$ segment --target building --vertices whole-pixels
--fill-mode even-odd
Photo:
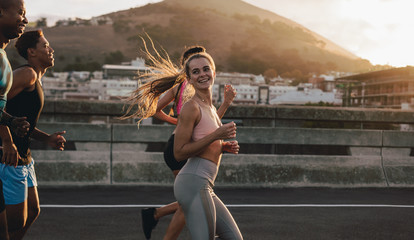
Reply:
[[[233,85],[234,89],[238,92],[233,102],[235,104],[268,104],[270,99],[273,99],[286,93],[292,91],[296,91],[297,87],[289,86],[277,86],[257,85],[253,85],[242,84],[238,85]],[[223,100],[224,88],[224,84],[214,84],[213,89],[213,102],[217,103],[221,103]]]
[[[119,100],[130,95],[132,91],[137,90],[139,82],[136,80],[140,73],[145,73],[151,70],[145,64],[144,59],[138,58],[132,62],[119,65],[103,65],[102,71],[90,72],[82,72],[54,73],[54,77],[44,78],[45,83],[44,85],[46,98],[59,99],[74,99],[97,100]],[[223,99],[224,88],[225,84],[232,84],[237,92],[236,98],[234,100],[234,104],[269,104],[269,100],[277,97],[291,91],[296,91],[296,87],[279,85],[271,86],[266,85],[263,75],[259,75],[240,73],[229,73],[217,72],[216,79],[213,89],[213,103],[221,103]]]
[[[55,26],[84,26],[91,25],[91,20],[78,18],[67,18],[69,19],[65,19],[56,21]]]
[[[106,79],[136,79],[139,74],[145,73],[149,71],[150,70],[145,64],[145,60],[141,58],[137,58],[126,65],[118,65],[106,64],[102,66],[103,74],[103,78]]]
[[[320,89],[325,92],[332,92],[335,88],[335,77],[330,75],[326,75],[322,74],[323,75],[315,76],[309,78],[309,84],[310,82],[313,86],[313,88],[317,88]]]
[[[327,103],[335,105],[341,105],[341,99],[337,97],[335,91],[331,92],[324,92],[320,89],[316,88],[312,88],[308,89],[306,88],[304,89],[299,89],[296,91],[290,91],[282,95],[277,97],[270,100],[270,104],[279,105],[299,105],[312,104]]]
[[[353,107],[370,107],[393,108],[401,109],[401,105],[414,104],[414,67],[408,66],[406,67],[389,69],[342,77],[336,78],[336,83],[343,85],[343,105]]]
[[[264,77],[261,75],[257,75],[245,73],[235,73],[217,72],[216,75],[215,84],[224,84],[241,85],[260,84],[264,84],[265,82]]]
[[[273,78],[269,79],[268,85],[273,86],[287,86],[291,85],[294,79],[286,78],[282,78],[279,74],[278,76]]]
[[[98,25],[107,25],[105,24],[111,25],[113,24],[113,20],[110,17],[106,16],[99,16],[97,17],[92,17],[90,20],[91,25],[97,26]]]
[[[91,77],[91,72],[87,71],[73,71],[71,72],[70,72],[69,76],[72,81],[85,81],[90,79]]]
[[[269,86],[269,99],[273,99],[280,96],[292,91],[296,91],[297,89],[297,87],[293,86]]]
[[[91,79],[87,84],[79,86],[78,91],[74,92],[65,92],[62,97],[64,99],[77,99],[100,100],[119,100],[128,97],[138,86],[138,81],[123,79],[124,80],[108,79]]]
[[[60,99],[64,98],[64,94],[68,92],[77,92],[80,87],[79,85],[83,83],[79,83],[76,81],[72,81],[70,77],[70,73],[69,72],[65,72],[63,73],[53,73],[53,77],[44,76],[42,79],[42,86],[44,93],[46,99]]]

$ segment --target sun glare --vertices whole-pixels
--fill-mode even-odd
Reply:
[[[412,33],[414,18],[411,13],[412,9],[408,0],[366,0],[362,1],[358,0],[349,0],[345,1],[341,1],[339,13],[340,17],[344,19],[348,19],[353,26],[358,27],[359,32],[365,39],[374,44],[367,44],[361,43],[357,49],[351,49],[362,57],[368,59],[374,64],[390,64],[396,66],[414,65],[414,60],[411,58],[414,53],[414,33]]]

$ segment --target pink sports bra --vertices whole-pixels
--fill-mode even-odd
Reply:
[[[208,117],[209,114],[207,113],[205,109],[200,106],[199,107],[201,115],[201,118],[199,122],[195,127],[193,131],[192,140],[196,141],[200,139],[213,132],[222,125],[216,111],[213,110],[213,108],[210,109],[212,116],[216,119],[214,120]]]

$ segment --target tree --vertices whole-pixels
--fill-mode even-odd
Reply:
[[[264,75],[266,84],[269,84],[271,79],[278,77],[278,74],[276,70],[272,68],[271,69],[267,69],[263,74]]]
[[[296,69],[290,72],[286,72],[280,75],[284,78],[290,79],[294,79],[292,83],[293,86],[297,86],[298,84],[307,82],[309,77],[309,74],[304,74],[298,69]]]
[[[109,64],[117,64],[121,63],[124,59],[125,58],[122,52],[118,50],[119,51],[111,52],[107,55],[106,53],[105,56],[104,63]]]
[[[39,19],[36,21],[36,27],[39,28],[43,27],[47,27],[47,19],[43,17]]]
[[[129,21],[120,19],[118,19],[114,21],[112,25],[113,28],[116,33],[125,33],[130,31]],[[99,23],[100,25],[102,24],[100,23]],[[106,24],[106,21],[105,22]]]

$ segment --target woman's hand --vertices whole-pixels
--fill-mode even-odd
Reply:
[[[236,125],[234,122],[230,122],[230,123],[225,124],[218,128],[215,132],[217,134],[216,137],[218,139],[232,139],[236,137]]]
[[[234,99],[237,94],[237,93],[233,86],[229,84],[226,84],[224,88],[224,100],[223,102],[227,103],[229,106],[233,101]]]
[[[227,152],[235,154],[239,154],[238,153],[240,149],[240,145],[239,147],[238,141],[234,140],[233,141],[223,142],[222,145],[222,150],[223,152]]]

